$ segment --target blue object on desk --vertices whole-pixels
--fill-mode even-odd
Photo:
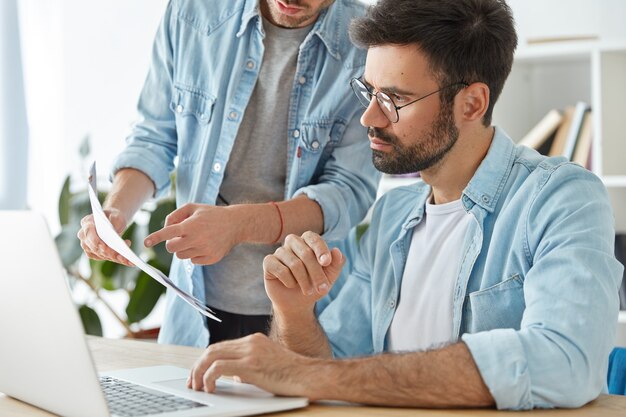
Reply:
[[[608,377],[607,380],[609,393],[616,395],[626,395],[626,348],[614,348],[609,357]]]

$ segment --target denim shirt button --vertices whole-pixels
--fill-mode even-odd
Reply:
[[[298,80],[299,84],[301,84],[301,85],[306,83],[306,77],[304,76],[300,76]]]
[[[191,274],[192,270],[192,266],[191,262],[188,262],[186,268],[187,273],[190,274]]]
[[[178,113],[182,113],[184,109],[184,107],[183,106],[179,104],[176,108],[176,112]]]
[[[482,197],[482,201],[485,203],[489,203],[490,200],[488,196],[484,195]]]
[[[390,309],[394,309],[396,304],[395,300],[390,300],[389,305]]]
[[[246,63],[246,67],[251,70],[254,69],[255,65],[253,61],[251,60],[250,60]]]
[[[295,138],[299,138],[300,136],[300,131],[297,129],[296,128],[293,132],[293,137]]]
[[[311,143],[311,147],[316,150],[317,149],[318,149],[320,145],[318,141],[314,141]]]
[[[238,114],[236,111],[231,111],[229,114],[229,119],[234,120],[237,118]]]
[[[222,168],[222,167],[221,163],[217,162],[213,165],[213,171],[218,172],[220,172]]]

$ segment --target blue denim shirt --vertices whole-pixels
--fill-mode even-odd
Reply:
[[[454,290],[452,331],[453,337],[466,343],[499,409],[527,409],[535,407],[577,407],[595,398],[606,384],[608,356],[614,344],[618,311],[618,289],[623,267],[614,258],[614,221],[607,193],[601,181],[587,170],[562,158],[547,158],[525,147],[516,146],[501,130],[497,129],[488,154],[461,195],[464,209],[474,217],[465,238],[462,259]],[[353,271],[339,295],[322,313],[320,320],[337,357],[377,354],[387,349],[386,338],[400,295],[401,281],[413,230],[423,217],[425,202],[431,191],[427,184],[420,182],[415,185],[394,189],[376,203],[370,227],[361,239]]]
[[[218,193],[240,123],[256,82],[263,56],[264,33],[257,2],[240,0],[171,0],[156,36],[150,69],[138,105],[141,118],[128,139],[128,146],[115,163],[113,172],[128,167],[144,171],[154,182],[158,195],[167,192],[177,157],[176,196],[178,206],[191,202],[214,204]],[[285,200],[303,193],[320,204],[323,212],[325,237],[332,241],[344,238],[352,227],[361,220],[374,200],[379,175],[373,167],[365,128],[358,123],[363,109],[349,89],[349,79],[364,72],[365,52],[354,48],[349,41],[347,30],[351,17],[364,14],[364,7],[355,0],[338,0],[321,14],[299,49],[295,78],[292,86],[288,119],[288,155]],[[159,342],[200,346],[207,346],[208,335],[201,316],[169,292],[166,299],[166,314],[159,338]],[[179,286],[201,300],[205,298],[201,268],[175,258],[169,275]]]

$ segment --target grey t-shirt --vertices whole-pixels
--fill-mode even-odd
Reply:
[[[263,24],[266,34],[264,41],[265,50],[258,79],[245,112],[228,162],[219,194],[230,204],[255,203],[283,200],[287,165],[287,132],[289,101],[296,69],[299,47],[313,26],[294,29],[286,29],[275,26],[264,19]],[[207,304],[220,310],[247,315],[265,315],[270,313],[271,304],[264,290],[262,262],[266,255],[272,253],[278,247],[268,244],[239,244],[219,263],[203,267]],[[276,219],[278,225],[278,213]]]

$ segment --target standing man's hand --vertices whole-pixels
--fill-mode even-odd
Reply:
[[[330,251],[326,243],[318,234],[309,231],[300,236],[288,235],[283,246],[277,249],[273,255],[268,255],[263,261],[265,287],[268,295],[272,302],[274,312],[289,315],[310,312],[317,301],[326,295],[338,277],[346,260],[339,249],[335,248]]]
[[[244,241],[242,229],[245,225],[244,218],[240,215],[244,212],[236,206],[227,207],[189,203],[179,208],[168,215],[164,227],[146,237],[144,243],[148,248],[166,240],[166,248],[170,253],[174,253],[179,259],[190,259],[192,263],[207,265],[217,263],[236,245]]]
[[[95,260],[106,260],[126,265],[127,266],[133,266],[132,263],[112,249],[101,240],[96,231],[95,222],[91,214],[84,217],[81,221],[81,228],[78,233],[77,236],[81,243],[81,246],[88,257]],[[118,210],[114,209],[109,209],[104,211],[117,233],[121,235],[127,226],[127,221],[123,214]],[[126,243],[130,245],[130,241],[126,239]]]

